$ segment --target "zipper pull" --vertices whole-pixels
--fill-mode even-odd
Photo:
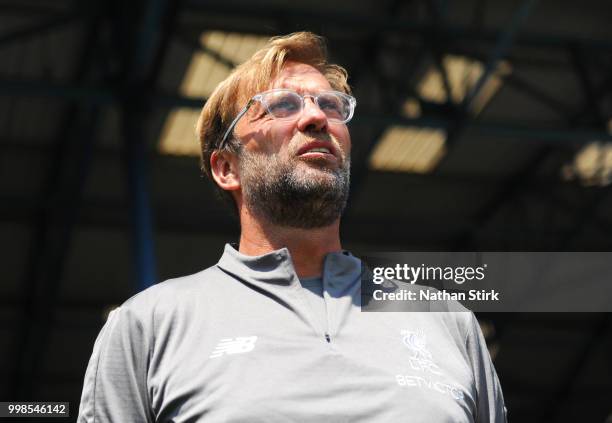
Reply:
[[[325,333],[325,338],[328,343],[330,343],[331,342],[330,335],[327,333]]]

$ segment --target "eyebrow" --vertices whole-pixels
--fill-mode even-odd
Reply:
[[[319,93],[333,91],[338,91],[336,90],[335,90],[331,87],[327,89],[322,89],[315,91],[306,91],[306,89],[300,86],[297,89],[292,87],[288,87],[280,86],[282,87],[270,88],[273,89],[282,89],[295,91],[297,93],[303,96],[305,95],[303,94],[312,95],[318,95]]]

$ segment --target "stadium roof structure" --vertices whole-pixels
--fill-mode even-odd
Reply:
[[[193,132],[196,116],[216,84],[271,36],[307,29],[327,37],[331,59],[347,68],[358,106],[350,126],[353,147],[351,199],[342,224],[344,247],[358,251],[436,250],[441,251],[608,251],[612,245],[612,25],[612,4],[598,1],[475,0],[456,2],[442,0],[286,1],[205,0],[93,1],[0,0],[0,199],[0,228],[4,273],[0,287],[0,374],[0,398],[69,400],[75,413],[85,367],[96,335],[108,310],[151,282],[197,271],[216,262],[225,242],[237,239],[238,224],[200,175],[197,142]],[[512,420],[526,422],[604,421],[611,414],[612,334],[609,314],[543,314],[479,314],[503,385]]]

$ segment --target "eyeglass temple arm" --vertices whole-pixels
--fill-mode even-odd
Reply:
[[[246,113],[253,103],[255,99],[251,99],[247,104],[238,114],[231,123],[225,133],[219,146],[219,150],[220,150],[224,149],[227,139],[233,130],[235,126],[241,118]]]

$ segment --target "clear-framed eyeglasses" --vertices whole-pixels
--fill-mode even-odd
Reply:
[[[228,138],[238,122],[255,102],[260,102],[266,110],[274,119],[281,120],[292,120],[297,118],[301,113],[305,106],[305,102],[306,98],[311,98],[319,108],[326,116],[330,122],[343,124],[347,123],[352,119],[356,103],[356,99],[350,95],[337,91],[323,91],[315,95],[301,95],[295,91],[290,89],[274,89],[254,95],[247,103],[245,107],[241,110],[230,124],[221,141],[218,148],[221,150],[225,147]]]

